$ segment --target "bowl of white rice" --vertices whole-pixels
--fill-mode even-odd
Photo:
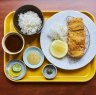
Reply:
[[[14,12],[13,22],[14,26],[18,33],[19,32],[21,34],[26,35],[26,36],[40,33],[42,29],[44,22],[44,18],[42,13],[39,8],[35,7],[37,6],[29,5],[25,5],[23,6],[22,6],[16,10],[15,14]]]

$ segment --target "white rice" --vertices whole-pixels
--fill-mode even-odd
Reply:
[[[58,40],[67,41],[67,29],[68,31],[67,26],[64,26],[60,24],[55,24],[57,25],[53,25],[50,30],[48,34],[49,38],[52,40]]]
[[[34,34],[39,30],[40,30],[42,22],[37,13],[30,11],[27,12],[23,14],[24,13],[21,13],[19,14],[18,23],[21,29],[21,31],[24,35],[25,34],[29,35]]]

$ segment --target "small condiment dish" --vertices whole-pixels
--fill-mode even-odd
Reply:
[[[9,61],[8,62],[5,69],[5,73],[8,78],[9,79],[13,81],[16,81],[21,79],[25,76],[26,72],[26,66],[23,61],[15,59]],[[10,68],[12,71],[12,67],[15,63],[16,65],[18,63],[21,67],[21,71],[19,76],[14,76],[14,77],[10,74],[13,74],[11,70],[11,73],[9,73]],[[14,73],[17,74],[17,73],[18,72]]]
[[[47,64],[43,69],[42,74],[43,72],[44,77],[47,79],[52,79],[56,77],[57,73],[57,69],[54,65],[50,64]]]
[[[36,47],[37,46],[33,46],[28,48],[24,51],[23,56],[23,60],[24,62],[29,68],[34,69],[38,68],[39,67],[43,64],[44,60],[44,55],[40,48]],[[40,62],[37,64],[33,64],[28,62],[28,56],[30,52],[38,52],[38,53],[40,56]],[[35,56],[33,54],[33,56],[31,58]],[[38,60],[37,58],[36,60]],[[34,58],[33,59],[34,61]]]
[[[6,53],[14,55],[14,54],[18,54],[19,53],[24,49],[25,41],[22,35],[18,33],[14,32],[10,32],[8,33],[3,37],[2,42],[2,47]],[[13,49],[17,49],[15,48],[19,48],[15,51],[11,50]],[[13,38],[12,39],[11,41],[7,39],[11,38],[9,39]],[[14,36],[15,34],[15,38],[11,36]],[[22,44],[20,42],[21,40]],[[16,36],[17,36],[17,37],[16,38]],[[18,39],[19,38],[21,39]],[[19,41],[19,42],[18,43],[18,41]],[[22,46],[19,46],[20,45]],[[15,46],[15,47],[14,48],[14,46]],[[10,50],[9,51],[9,49],[10,49]]]

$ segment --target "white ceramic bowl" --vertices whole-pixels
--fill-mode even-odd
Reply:
[[[40,48],[36,47],[37,46],[33,46],[28,48],[24,51],[23,58],[23,60],[26,65],[30,68],[35,69],[39,67],[43,64],[44,60],[44,55]],[[40,62],[39,63],[35,65],[31,64],[27,61],[27,58],[28,54],[32,51],[37,51],[39,54],[41,58]]]
[[[45,65],[42,71],[43,74],[46,79],[52,79],[56,77],[57,73],[57,69],[54,65],[50,64],[46,64],[48,65]],[[50,68],[51,68],[53,72],[52,74],[47,74],[47,69]]]
[[[26,70],[27,72],[26,66],[23,61],[15,59],[9,61],[8,62],[5,69],[5,73],[8,79],[13,80],[11,81],[16,81],[22,79],[26,74]],[[12,77],[9,73],[8,71],[10,67],[11,68],[13,65],[14,64],[16,63],[20,64],[22,68],[21,73],[20,75],[16,77]]]

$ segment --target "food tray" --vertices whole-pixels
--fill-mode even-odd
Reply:
[[[24,78],[20,80],[14,82],[84,82],[89,80],[95,75],[96,67],[96,58],[94,58],[88,65],[82,68],[77,70],[69,71],[58,69],[58,71],[57,75],[54,79],[50,80],[45,79],[42,73],[42,70],[45,65],[49,63],[45,58],[45,60],[42,66],[39,68],[35,70],[34,70],[27,68],[27,72]],[[32,38],[24,37],[25,38],[25,42],[26,44],[24,49],[20,54],[16,55],[10,55],[4,52],[4,71],[5,73],[5,68],[8,61],[14,59],[18,59],[22,60],[23,51],[28,47],[31,46],[35,46],[40,47],[40,34],[36,34],[38,35],[34,35]],[[14,12],[10,12],[6,17],[4,23],[4,35],[10,31],[11,32],[16,32],[16,31],[13,25],[13,18]],[[44,16],[45,20],[45,21],[53,15],[59,11],[43,11]],[[95,21],[95,19],[93,15],[88,12],[84,11],[81,12],[83,13],[90,17],[93,21],[94,23]]]

